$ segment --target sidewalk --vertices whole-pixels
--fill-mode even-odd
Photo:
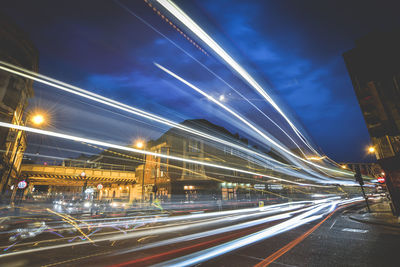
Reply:
[[[392,213],[388,200],[382,200],[378,203],[370,203],[371,213],[368,213],[367,209],[364,208],[353,214],[348,217],[351,219],[360,222],[386,226],[400,228],[400,218],[395,217]]]

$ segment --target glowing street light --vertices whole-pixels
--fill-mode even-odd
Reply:
[[[31,122],[36,125],[40,125],[43,124],[45,120],[43,115],[39,114],[32,116]]]
[[[142,187],[141,198],[141,202],[144,203],[144,181],[145,177],[146,163],[146,154],[143,154],[143,163],[142,180]],[[144,149],[145,147],[145,142],[141,140],[137,140],[134,145],[137,149]]]
[[[348,167],[344,164],[342,165],[341,166],[342,169],[346,169]]]
[[[368,146],[368,152],[370,153],[374,153],[375,151],[375,147],[374,146],[370,146],[369,148]]]
[[[142,141],[138,141],[135,143],[135,147],[139,149],[140,149],[144,148],[144,142]]]

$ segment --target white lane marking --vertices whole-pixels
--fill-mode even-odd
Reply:
[[[336,222],[337,220],[336,218],[335,220],[332,224],[329,229],[333,229],[332,228]]]
[[[342,231],[352,232],[359,233],[366,233],[369,231],[367,230],[360,229],[348,228],[343,228]]]

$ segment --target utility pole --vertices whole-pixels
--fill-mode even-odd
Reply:
[[[355,167],[355,172],[356,172],[354,176],[357,182],[359,182],[364,198],[365,199],[367,208],[369,213],[371,212],[369,205],[367,196],[366,195],[363,187],[364,183],[360,170],[359,166],[357,164]]]
[[[144,181],[145,177],[146,163],[146,154],[143,154],[143,166],[142,181],[142,197],[141,195],[142,205],[144,202]]]

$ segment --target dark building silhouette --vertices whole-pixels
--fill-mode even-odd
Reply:
[[[343,55],[353,84],[354,90],[358,99],[372,142],[375,148],[375,152],[378,162],[385,171],[386,175],[386,182],[391,195],[396,215],[400,215],[400,29],[387,32],[380,32],[372,33],[356,41],[356,47],[347,52]]]
[[[0,69],[0,121],[20,125],[25,125],[23,116],[28,103],[28,98],[33,97],[33,81],[10,73]],[[0,13],[0,61],[8,63],[34,71],[38,71],[38,53],[24,32],[15,25],[4,15]],[[4,128],[0,128],[0,192],[5,193],[11,193],[10,191],[18,177],[20,170],[21,163],[26,146],[26,134],[22,131]]]

